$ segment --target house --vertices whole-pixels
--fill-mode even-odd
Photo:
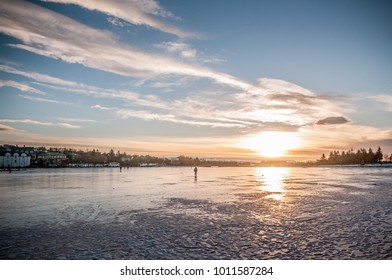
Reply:
[[[22,152],[21,154],[17,153],[5,152],[4,154],[0,155],[0,167],[7,168],[13,168],[18,167],[16,168],[22,167],[26,167],[30,166],[31,162],[31,157],[27,155],[28,154]]]

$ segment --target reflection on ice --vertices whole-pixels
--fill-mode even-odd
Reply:
[[[125,170],[99,168],[37,169],[30,169],[10,174],[0,172],[0,228],[15,227],[24,227],[41,223],[63,225],[89,221],[104,223],[129,217],[139,211],[149,211],[153,209],[166,210],[167,203],[173,199],[184,199],[188,201],[207,201],[211,203],[224,204],[237,203],[244,198],[263,197],[287,206],[295,198],[316,195],[325,199],[337,194],[349,193],[356,196],[373,196],[377,189],[390,186],[391,168],[339,168],[335,167],[309,168],[283,168],[279,167],[255,168],[208,168],[200,167],[197,178],[194,177],[194,171],[188,167],[166,167],[164,168],[133,168]],[[188,213],[198,208],[197,204],[189,203],[173,208],[178,213]]]
[[[262,185],[258,188],[259,190],[271,193],[266,197],[276,200],[282,200],[284,196],[284,181],[289,172],[288,168],[276,167],[271,167],[269,168],[260,168],[256,169],[257,177],[261,184]]]
[[[218,259],[392,259],[392,199],[391,168],[343,167],[277,168],[236,167],[218,168],[199,167],[197,182],[193,170],[188,167],[163,167],[159,168],[133,168],[122,170],[106,168],[32,169],[9,173],[0,172],[0,259]]]

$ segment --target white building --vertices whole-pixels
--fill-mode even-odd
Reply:
[[[4,155],[0,156],[0,167],[6,168],[11,167],[25,167],[30,166],[31,161],[31,157],[26,155],[25,153],[21,153],[19,156],[19,153],[14,153],[13,156],[10,152],[6,152]]]

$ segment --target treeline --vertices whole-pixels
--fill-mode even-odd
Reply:
[[[384,158],[385,161],[392,160],[392,158],[389,158],[386,154],[385,158],[380,147],[379,146],[376,152],[374,152],[371,147],[367,150],[363,148],[357,150],[357,153],[352,149],[345,151],[339,152],[341,151],[331,151],[328,157],[323,153],[318,163],[323,164],[339,165],[340,164],[373,164],[382,162]]]
[[[118,151],[115,153],[112,148],[109,153],[102,153],[98,150],[95,149],[87,151],[77,151],[65,148],[61,151],[67,156],[67,160],[66,164],[81,164],[85,163],[94,164],[106,164],[110,162],[118,162],[125,167],[136,167],[145,164],[154,164],[160,166],[237,166],[239,163],[232,161],[208,160],[190,157],[181,155],[177,157],[171,158],[159,157],[147,155],[128,155],[127,153]]]
[[[67,163],[74,164],[81,164],[85,163],[94,164],[106,164],[110,162],[118,162],[125,166],[138,166],[141,164],[147,164],[152,163],[162,165],[169,164],[170,160],[166,158],[161,158],[153,156],[147,155],[129,155],[124,152],[117,151],[116,154],[112,148],[109,153],[101,152],[95,149],[87,151],[83,151],[81,150],[77,151],[69,150],[65,149],[63,153],[67,156]]]

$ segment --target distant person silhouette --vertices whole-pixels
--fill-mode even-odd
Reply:
[[[195,177],[197,177],[198,168],[196,167],[195,166],[194,171]]]

